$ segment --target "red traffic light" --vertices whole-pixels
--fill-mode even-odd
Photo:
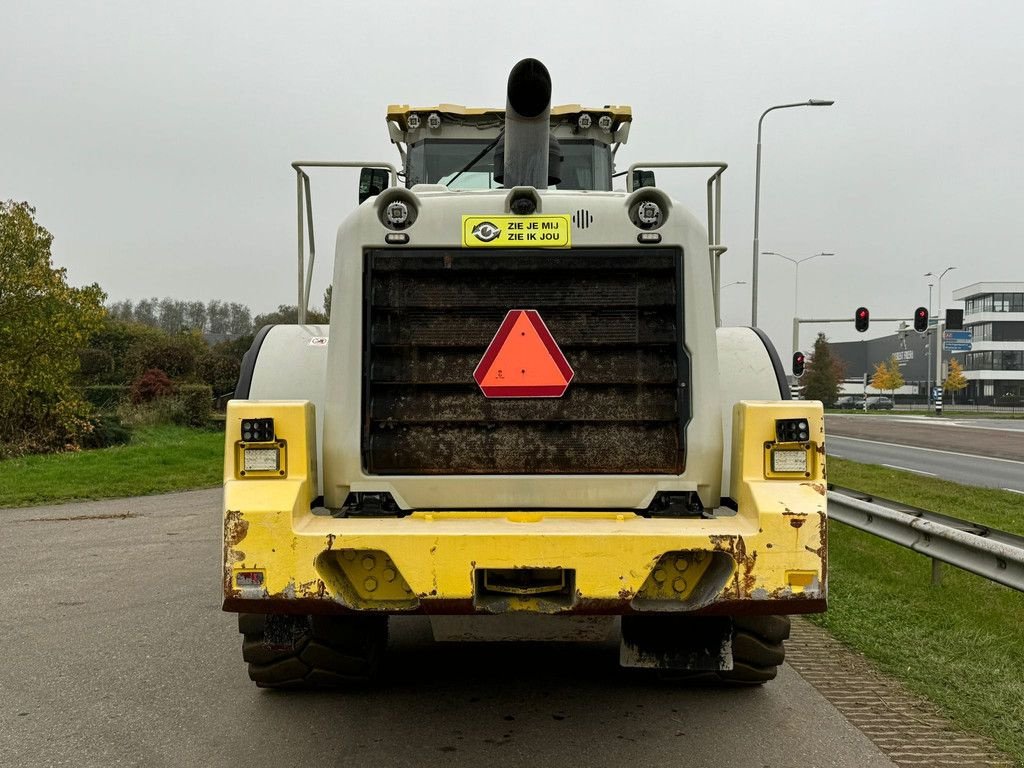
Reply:
[[[929,322],[929,315],[928,310],[924,307],[919,307],[915,310],[914,321],[914,328],[916,332],[923,333],[927,331]]]
[[[794,352],[792,360],[792,371],[795,377],[799,377],[803,375],[805,366],[805,355],[801,352]]]
[[[858,332],[864,332],[868,330],[870,317],[869,314],[869,310],[865,307],[859,307],[855,313],[855,327]]]

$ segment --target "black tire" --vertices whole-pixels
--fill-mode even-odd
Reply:
[[[733,669],[716,671],[659,670],[659,676],[666,681],[691,683],[745,685],[760,685],[774,679],[785,658],[784,641],[790,637],[790,620],[788,616],[766,615],[762,616],[733,616],[732,650],[733,656]]]
[[[261,688],[334,688],[370,680],[376,673],[387,644],[388,632],[388,617],[384,615],[320,616],[280,616],[257,614],[239,614],[238,625],[243,636],[242,655],[248,666],[249,677]]]

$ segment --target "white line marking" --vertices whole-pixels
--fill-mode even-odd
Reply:
[[[1024,495],[1024,490],[1015,489],[1011,488],[1003,488],[1002,490],[1023,495]]]
[[[901,466],[883,463],[881,466],[922,475],[934,477],[938,475],[934,473],[924,471]]]
[[[1015,464],[1024,466],[1024,461],[957,452],[923,447],[904,444],[887,442],[850,437],[839,435],[832,435],[826,434],[826,446],[830,440],[844,440],[881,445],[885,445],[899,448],[930,452],[977,459]]]

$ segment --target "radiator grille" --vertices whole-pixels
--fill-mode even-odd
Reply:
[[[371,474],[680,473],[684,467],[683,427],[688,418],[688,359],[683,355],[679,279],[680,252],[675,248],[650,249],[580,249],[559,253],[516,250],[368,250],[365,263],[364,377],[362,445],[365,469]],[[486,399],[472,377],[476,366],[509,309],[537,309],[576,374],[566,393],[558,399]]]

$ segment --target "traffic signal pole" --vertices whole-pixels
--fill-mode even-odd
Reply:
[[[935,377],[935,385],[938,390],[938,394],[935,400],[935,414],[941,416],[943,408],[943,383],[941,374],[941,370],[943,354],[943,333],[945,329],[945,323],[943,319],[937,318],[935,330],[936,334]]]
[[[793,345],[793,353],[799,351],[799,337],[800,325],[804,323],[822,324],[833,323],[851,323],[855,321],[849,317],[841,318],[819,319],[804,319],[793,317],[793,335],[792,339]],[[899,322],[906,321],[906,318],[872,318],[872,322]]]

